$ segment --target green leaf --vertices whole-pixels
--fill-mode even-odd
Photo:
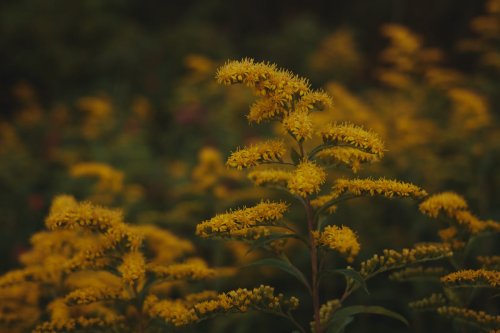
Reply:
[[[254,266],[258,266],[265,265],[272,266],[288,273],[297,278],[300,282],[306,286],[308,290],[312,290],[307,280],[300,270],[298,269],[288,261],[282,259],[274,258],[266,258],[251,263],[244,266],[242,268]]]
[[[264,237],[260,238],[253,242],[251,246],[246,253],[247,254],[257,249],[262,247],[275,240],[290,238],[294,238],[297,237],[293,234],[271,234],[271,235]]]
[[[334,270],[328,270],[325,272],[331,273],[344,275],[346,278],[350,278],[356,282],[358,286],[362,287],[364,291],[368,294],[369,294],[368,288],[367,287],[366,282],[360,274],[360,273],[352,269],[336,269]]]
[[[328,333],[341,333],[345,328],[351,321],[347,318],[352,318],[354,315],[366,313],[370,314],[374,314],[383,315],[400,321],[409,327],[408,321],[404,317],[397,313],[380,306],[368,306],[356,305],[358,306],[353,306],[342,308],[335,313],[330,320],[328,324]]]
[[[294,164],[297,165],[300,163],[301,159],[300,154],[293,148],[291,148],[291,158]]]

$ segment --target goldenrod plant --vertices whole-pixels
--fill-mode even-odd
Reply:
[[[33,249],[22,256],[23,268],[11,271],[0,277],[0,323],[15,330],[24,331],[31,328],[37,333],[102,331],[107,332],[153,332],[195,323],[220,314],[242,312],[255,309],[276,313],[293,309],[298,305],[296,298],[285,298],[282,294],[275,295],[273,287],[261,285],[251,290],[239,289],[221,293],[209,290],[193,291],[186,282],[200,281],[234,273],[232,268],[209,268],[203,259],[194,255],[193,243],[151,225],[131,225],[124,223],[121,211],[104,208],[87,202],[78,202],[71,196],[63,195],[55,198],[45,224],[47,230],[35,234],[32,239]]]
[[[441,220],[440,227],[438,234],[442,241],[450,246],[454,253],[449,259],[449,267],[421,267],[412,271],[406,270],[394,273],[390,276],[395,280],[403,281],[412,279],[431,278],[440,283],[440,290],[422,299],[411,302],[410,307],[418,311],[432,311],[447,318],[455,324],[456,331],[460,332],[466,328],[479,332],[497,332],[500,328],[500,316],[494,313],[488,312],[495,309],[495,302],[494,298],[500,286],[500,272],[498,268],[498,256],[481,256],[474,258],[470,258],[471,249],[479,239],[489,236],[496,236],[500,231],[500,223],[492,220],[481,220],[470,211],[467,203],[463,197],[453,192],[443,192],[429,197],[420,204],[420,211],[428,217]],[[475,259],[474,266],[470,266],[471,259]]]
[[[345,306],[346,299],[355,291],[366,288],[366,281],[380,273],[425,261],[441,259],[452,255],[450,246],[443,243],[426,243],[398,251],[389,249],[361,263],[358,269],[349,266],[356,259],[361,247],[357,233],[341,221],[336,221],[333,214],[337,205],[345,201],[361,197],[380,196],[390,198],[398,197],[418,200],[428,195],[424,190],[410,183],[381,178],[336,178],[331,169],[345,165],[356,171],[364,164],[379,161],[386,151],[383,142],[376,133],[350,123],[314,123],[312,114],[332,107],[332,101],[325,92],[312,90],[307,80],[268,63],[256,62],[252,59],[245,58],[240,61],[229,61],[217,71],[216,77],[218,82],[224,85],[243,84],[251,89],[258,98],[247,113],[248,122],[257,124],[268,121],[277,121],[282,127],[283,138],[261,141],[239,148],[230,155],[226,163],[228,167],[238,169],[252,169],[248,176],[256,185],[269,187],[283,191],[303,209],[302,217],[290,222],[284,218],[292,204],[284,201],[262,200],[254,206],[227,211],[198,224],[195,232],[201,237],[214,239],[239,240],[250,243],[254,250],[259,248],[269,251],[270,257],[254,262],[250,265],[270,265],[289,273],[300,281],[311,298],[305,302],[311,304],[311,331],[316,333],[327,332],[342,332],[358,313],[370,313],[386,315],[407,323],[402,316],[383,307],[358,305]],[[285,243],[292,240],[302,243],[308,254],[309,270],[297,266],[293,258],[288,257]],[[339,295],[325,295],[322,290],[324,286],[322,278],[329,273],[345,275],[345,291]],[[327,252],[337,253],[346,259],[346,267],[330,267]],[[298,322],[291,312],[281,313],[301,332],[308,332],[308,325]],[[326,185],[331,180],[330,190]]]

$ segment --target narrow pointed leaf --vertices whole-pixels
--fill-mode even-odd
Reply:
[[[400,321],[409,327],[408,321],[404,317],[397,313],[380,306],[365,306],[360,305],[356,306],[353,306],[342,308],[336,312],[330,320],[328,324],[328,333],[341,333],[350,322],[346,319],[355,315],[367,313],[368,314],[374,314],[383,315]]]
[[[277,268],[290,274],[296,278],[310,290],[310,286],[307,280],[300,270],[298,269],[289,262],[281,259],[273,258],[266,258],[251,263],[247,265],[243,266],[244,267],[258,266],[265,265],[271,266]]]
[[[360,273],[352,269],[337,269],[333,270],[329,270],[326,272],[331,273],[344,275],[346,278],[350,278],[355,281],[359,287],[361,287],[368,295],[369,293],[368,289],[366,283],[366,282],[360,274]]]

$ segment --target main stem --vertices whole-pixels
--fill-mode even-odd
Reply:
[[[318,273],[318,255],[317,248],[313,234],[316,228],[315,226],[313,210],[308,200],[306,200],[305,205],[307,217],[309,238],[310,242],[310,254],[312,273],[311,280],[312,296],[314,316],[315,326],[315,333],[322,333],[320,321],[320,301],[319,296]]]

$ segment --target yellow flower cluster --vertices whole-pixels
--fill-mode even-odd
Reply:
[[[457,194],[452,192],[442,192],[444,193],[436,194],[431,196],[421,203],[419,207],[421,212],[431,217],[435,218],[441,213],[445,213],[449,216],[453,215],[456,211],[468,209],[468,205],[464,198]]]
[[[260,164],[267,163],[280,162],[287,151],[282,140],[269,140],[255,144],[245,148],[239,149],[231,154],[226,163],[230,167],[240,169],[247,168],[256,166]]]
[[[122,280],[125,285],[134,286],[141,282],[145,279],[146,271],[146,262],[144,256],[141,252],[137,251],[131,251],[123,255],[122,262],[118,268],[118,270],[121,274]]]
[[[342,163],[350,167],[355,174],[359,170],[362,163],[371,163],[379,161],[381,159],[380,155],[374,154],[360,150],[356,148],[345,146],[334,146],[336,147],[327,148],[322,150],[316,154],[317,157],[325,161],[332,163]]]
[[[293,297],[286,299],[282,294],[274,295],[274,288],[262,285],[251,290],[244,288],[242,288],[221,294],[215,299],[201,302],[195,305],[194,307],[199,316],[207,316],[219,312],[227,312],[231,311],[242,312],[246,312],[253,309],[258,310],[264,310],[276,312],[286,312],[297,308],[299,304],[299,300],[295,297]]]
[[[341,302],[337,299],[333,299],[321,305],[320,310],[320,326],[324,328],[325,328],[335,312],[342,306]],[[311,328],[311,332],[314,332],[315,328],[315,323],[314,321],[310,323]]]
[[[362,276],[367,277],[374,275],[377,273],[389,270],[400,268],[407,265],[423,262],[431,260],[436,260],[452,256],[450,248],[446,244],[438,243],[429,243],[427,244],[419,244],[413,248],[409,249],[406,248],[399,252],[391,249],[387,249],[383,251],[383,255],[380,256],[376,254],[371,258],[361,263],[360,272]]]
[[[500,270],[500,256],[478,256],[477,259],[479,263],[483,266],[483,268],[491,269]]]
[[[69,319],[61,321],[45,322],[37,326],[33,331],[33,333],[44,333],[67,332],[84,331],[97,330],[101,330],[111,326],[115,325],[121,321],[115,320],[112,321],[99,318],[93,318],[79,317],[74,319]]]
[[[207,267],[207,264],[201,259],[193,259],[183,263],[173,264],[166,266],[149,265],[148,271],[154,274],[158,278],[162,280],[172,281],[175,280],[201,280],[214,277],[215,274],[215,270]]]
[[[446,298],[443,294],[439,293],[432,293],[431,296],[415,301],[409,303],[409,307],[412,309],[422,311],[432,310],[445,306],[448,302]]]
[[[313,125],[311,117],[309,115],[309,110],[304,111],[296,111],[291,113],[284,117],[282,123],[286,131],[289,133],[299,141],[303,141],[312,137],[313,131]]]
[[[120,289],[114,289],[106,286],[101,288],[91,287],[83,289],[78,289],[71,292],[65,296],[65,302],[70,305],[76,304],[79,305],[88,304],[107,300],[122,299],[127,299],[126,295],[124,294],[124,290]]]
[[[288,183],[292,176],[292,173],[284,170],[274,169],[267,169],[265,170],[254,170],[248,174],[248,178],[256,184],[260,186],[271,185],[286,187]]]
[[[305,160],[301,162],[293,172],[292,175],[288,181],[288,188],[291,193],[305,198],[310,195],[319,192],[321,186],[326,180],[326,173],[321,167],[317,165],[313,162]]]
[[[265,63],[257,63],[252,59],[247,58],[240,61],[229,61],[217,71],[216,78],[219,83],[227,85],[241,83],[252,88],[255,94],[262,97],[254,103],[250,109],[248,116],[249,121],[260,123],[260,122],[278,117],[282,117],[294,112],[301,112],[301,117],[306,119],[305,124],[297,123],[290,119],[287,124],[299,133],[305,132],[307,135],[303,138],[307,138],[310,134],[307,129],[309,124],[308,113],[314,109],[320,110],[331,107],[332,104],[329,96],[322,92],[311,91],[307,81],[287,71],[279,69],[274,65]]]
[[[185,300],[159,300],[155,296],[151,296],[146,299],[144,307],[146,312],[151,317],[161,319],[176,326],[181,326],[200,321],[217,314],[233,312],[246,312],[252,310],[261,310],[271,312],[280,312],[285,313],[298,307],[298,299],[294,297],[287,299],[281,294],[274,296],[274,288],[262,285],[252,290],[239,289],[216,295],[211,292],[201,294],[200,297],[188,298]]]
[[[414,279],[440,278],[448,272],[442,267],[431,267],[417,266],[415,267],[408,267],[403,269],[403,270],[391,273],[389,277],[391,280],[398,281],[406,281]]]
[[[458,286],[469,285],[473,286],[482,285],[487,285],[491,287],[495,288],[500,286],[500,271],[489,270],[481,269],[476,270],[463,270],[451,273],[441,278],[442,283],[446,286]]]
[[[339,227],[337,226],[326,226],[324,230],[319,234],[316,240],[318,244],[332,250],[338,251],[342,255],[346,256],[348,261],[352,262],[359,252],[360,250],[360,245],[357,236],[353,230],[348,227],[344,226]]]
[[[483,311],[475,311],[471,309],[457,307],[455,306],[443,306],[436,309],[440,315],[451,318],[458,318],[468,322],[474,323],[481,326],[492,326],[492,328],[497,328],[500,324],[500,315],[492,315],[488,314]]]
[[[375,155],[380,159],[383,155],[385,150],[384,145],[380,137],[376,134],[374,132],[368,131],[359,126],[354,125],[350,123],[332,123],[325,128],[321,133],[324,142],[328,144],[332,143],[349,145]]]
[[[475,216],[468,210],[468,206],[464,198],[453,192],[445,192],[428,197],[419,207],[421,212],[430,217],[434,218],[438,217],[441,213],[455,221],[459,226],[463,226],[472,234],[476,234],[483,231],[490,230],[496,232],[500,232],[500,223],[490,220],[482,221]],[[444,233],[442,237],[450,239],[452,230],[450,229],[448,233]]]
[[[356,196],[369,195],[371,196],[378,195],[390,198],[395,196],[400,197],[409,197],[417,199],[427,195],[426,191],[413,184],[392,180],[382,178],[378,179],[373,179],[369,178],[365,179],[345,179],[341,178],[336,180],[336,181],[332,188],[333,192],[329,195],[333,198],[339,197],[343,193],[348,192]]]
[[[277,203],[273,202],[263,201],[255,206],[227,212],[216,216],[197,225],[196,230],[196,234],[204,238],[233,237],[237,238],[240,237],[244,238],[251,235],[246,232],[261,226],[274,226],[278,225],[280,220],[287,209],[287,204],[281,202]]]
[[[107,191],[115,193],[119,192],[123,189],[123,185],[124,173],[106,164],[102,163],[92,162],[86,163],[80,163],[73,165],[70,169],[70,175],[75,178],[84,177],[98,177],[98,182],[96,186],[98,191],[107,192]]]

